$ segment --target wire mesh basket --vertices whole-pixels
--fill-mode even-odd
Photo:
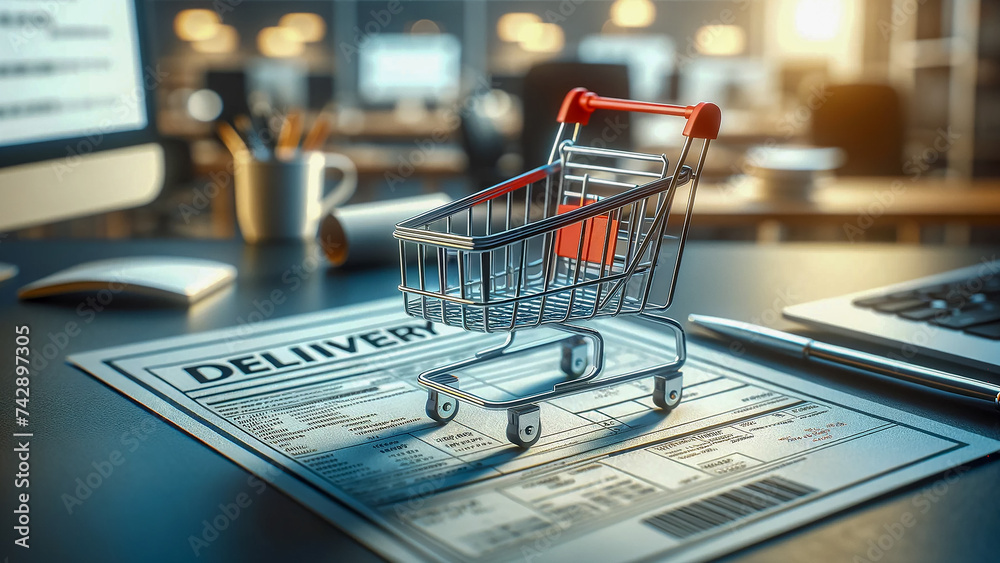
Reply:
[[[405,310],[410,315],[470,331],[508,333],[505,343],[477,353],[474,357],[420,374],[417,381],[428,389],[427,414],[443,423],[455,417],[460,400],[487,409],[508,409],[507,437],[514,444],[527,448],[541,437],[538,402],[646,376],[654,376],[653,401],[667,411],[678,405],[682,391],[681,365],[684,361],[684,334],[679,322],[652,312],[666,310],[672,302],[697,187],[711,140],[717,137],[722,114],[714,103],[680,106],[606,98],[579,88],[568,93],[557,118],[560,124],[548,163],[512,179],[398,224],[393,235],[399,240],[401,281]],[[516,331],[544,325],[569,333],[561,343],[561,369],[568,378],[546,391],[503,401],[490,400],[460,389],[454,371],[524,351],[513,346]],[[576,144],[582,128],[597,108],[685,117],[684,139],[673,167],[664,153],[657,155]],[[666,325],[676,337],[676,354],[670,361],[643,369],[602,377],[605,346],[598,330],[569,323],[625,314],[643,315]],[[701,144],[694,167],[686,164],[695,139]],[[416,277],[406,270],[413,258],[416,262]]]

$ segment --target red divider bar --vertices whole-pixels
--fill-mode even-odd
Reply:
[[[541,180],[552,174],[561,167],[559,162],[541,166],[498,184],[495,185],[481,193],[472,196],[472,205],[495,199],[508,193],[526,186]]]

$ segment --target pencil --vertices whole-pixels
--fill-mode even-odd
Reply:
[[[321,149],[329,136],[332,129],[332,117],[329,113],[324,111],[318,115],[312,127],[306,137],[302,145],[302,149],[308,151]]]
[[[288,151],[293,151],[298,146],[301,136],[303,117],[301,111],[293,109],[288,112],[283,122],[279,133],[277,145],[277,150]]]
[[[233,155],[243,152],[248,152],[247,145],[233,127],[228,123],[223,121],[217,124],[217,132],[220,138]]]

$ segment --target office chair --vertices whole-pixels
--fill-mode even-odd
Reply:
[[[310,73],[307,78],[307,94],[308,102],[307,107],[311,110],[322,110],[334,99],[335,85],[335,79],[332,73]]]
[[[904,135],[903,113],[900,98],[895,89],[890,86],[881,84],[845,84],[826,88],[826,101],[816,100],[818,106],[812,111],[811,140],[814,145],[838,147],[846,152],[846,163],[837,171],[838,175],[853,176],[888,176],[902,174]]]
[[[584,87],[605,97],[630,98],[627,66],[617,64],[590,64],[574,62],[549,62],[533,66],[525,76],[522,96],[523,104],[522,151],[525,170],[547,163],[557,127],[556,117],[564,97],[569,90],[576,87]],[[629,149],[630,137],[628,114],[623,112],[613,112],[598,110],[593,113],[590,126],[583,129],[580,144],[594,146],[595,140],[602,137],[607,147]]]
[[[474,181],[474,189],[478,190],[497,183],[504,179],[498,169],[499,161],[506,151],[506,140],[502,134],[488,116],[482,114],[479,104],[469,104],[470,110],[463,113],[460,125],[461,141],[468,160],[468,172]]]
[[[246,75],[242,70],[238,71],[211,70],[206,73],[205,80],[205,87],[217,93],[223,101],[223,109],[218,119],[231,122],[235,116],[242,114],[249,114],[249,108],[247,98]]]

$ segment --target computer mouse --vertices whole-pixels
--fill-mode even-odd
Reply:
[[[229,264],[211,260],[170,256],[132,256],[88,262],[76,265],[23,286],[18,291],[19,299],[31,299],[70,294],[97,292],[128,295],[132,299],[138,298],[180,304],[191,304],[233,282],[237,275],[237,269]]]
[[[19,270],[15,265],[0,262],[0,282],[5,281],[16,276]]]

